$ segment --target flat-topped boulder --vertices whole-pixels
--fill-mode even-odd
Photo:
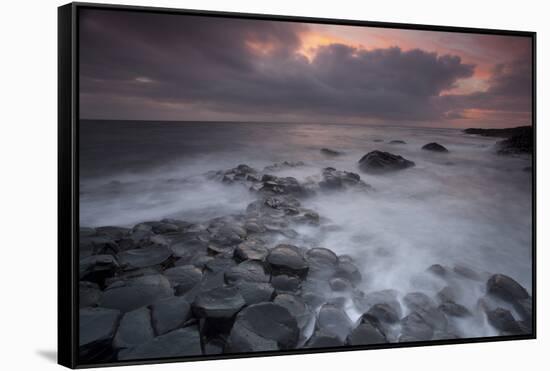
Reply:
[[[157,337],[147,342],[128,349],[121,350],[118,354],[118,360],[156,359],[161,358],[176,357],[195,356],[202,355],[199,331],[195,325],[183,328],[177,329],[166,334]]]
[[[401,320],[401,327],[402,329],[400,341],[421,341],[429,340],[433,339],[434,331],[433,327],[428,324],[421,315],[415,312],[414,311]]]
[[[201,238],[191,236],[186,238],[175,241],[169,247],[172,253],[175,258],[179,258],[179,262],[180,261],[187,264],[197,257],[206,255],[208,243]]]
[[[238,314],[236,318],[228,340],[228,348],[234,351],[243,351],[248,348],[255,348],[259,347],[265,350],[282,349],[290,349],[295,348],[298,342],[300,332],[296,320],[286,308],[281,305],[270,302],[265,302],[249,306],[245,308]],[[258,345],[254,345],[254,340],[261,340]]]
[[[432,142],[427,144],[422,147],[422,150],[425,150],[435,152],[449,152],[447,148],[446,148],[440,144],[435,142]]]
[[[134,249],[125,251],[117,255],[117,257],[122,269],[135,269],[158,265],[163,263],[171,257],[172,252],[168,247],[162,246]]]
[[[363,345],[374,344],[387,343],[386,337],[382,331],[377,327],[368,321],[361,321],[359,325],[351,331],[347,338],[347,343],[350,345]]]
[[[113,341],[113,346],[116,348],[129,348],[151,341],[156,335],[151,323],[151,314],[149,308],[145,307],[142,307],[126,313],[122,317]]]
[[[364,155],[359,161],[359,167],[363,172],[377,174],[391,172],[409,168],[415,165],[415,163],[400,156],[386,152],[375,150]]]
[[[271,283],[240,281],[235,285],[241,294],[247,306],[248,305],[257,304],[257,303],[270,301],[275,294],[275,289]]]
[[[324,304],[318,312],[316,326],[317,329],[337,336],[340,340],[344,341],[351,331],[352,329],[352,321],[344,311],[336,305],[330,304]]]
[[[273,302],[286,308],[290,313],[296,320],[299,328],[302,329],[308,324],[313,315],[313,313],[309,307],[305,302],[300,296],[288,293],[283,293],[278,295],[274,298]]]
[[[246,304],[244,299],[239,290],[235,287],[217,287],[212,289],[199,293],[192,304],[192,309],[196,316],[203,318],[223,318],[225,319],[233,317]]]
[[[107,287],[103,293],[99,302],[100,307],[117,309],[123,312],[128,312],[143,306],[152,304],[161,298],[173,295],[173,290],[168,279],[162,275],[158,274],[149,275],[132,278],[124,280],[116,281]]]
[[[354,285],[358,284],[362,279],[361,273],[356,265],[350,262],[344,260],[340,260],[335,270],[334,277],[341,278],[345,279]]]
[[[176,291],[176,295],[181,295],[189,290],[197,284],[202,280],[203,274],[202,270],[195,266],[196,265],[187,264],[166,269],[163,273],[170,282],[172,286]]]
[[[189,303],[183,297],[169,297],[167,298],[163,298],[154,303],[151,307],[151,317],[153,326],[157,335],[161,335],[183,326],[186,321],[191,317],[191,308]]]
[[[397,145],[402,144],[406,144],[406,142],[402,140],[392,140],[388,142],[388,144]]]
[[[300,288],[301,284],[301,279],[295,276],[283,274],[272,276],[271,282],[272,286],[276,289],[277,293],[293,293],[297,292]]]
[[[119,319],[121,314],[119,310],[104,308],[84,308],[79,311],[79,346],[86,346],[95,343],[97,343],[112,339],[117,328]]]
[[[276,340],[263,337],[262,335],[247,327],[247,322],[241,321],[234,324],[229,335],[224,351],[228,353],[244,353],[268,351],[275,351],[280,349],[278,342]]]
[[[229,268],[224,274],[225,282],[229,284],[236,284],[241,281],[254,282],[258,282],[265,283],[270,281],[270,277],[265,271],[264,267],[262,263],[254,260],[246,260],[233,267]]]
[[[306,251],[306,258],[311,267],[315,266],[320,269],[330,267],[335,267],[338,263],[338,257],[332,250],[325,248],[321,247],[312,248]]]
[[[79,310],[79,358],[86,362],[105,362],[112,361],[116,352],[112,345],[112,340],[118,326],[120,315],[120,311],[111,309],[101,308],[85,308]]]
[[[372,306],[367,313],[371,317],[375,318],[379,321],[385,323],[394,324],[400,321],[402,314],[398,301],[397,304],[389,302],[391,303],[378,303]]]
[[[281,244],[273,248],[269,253],[266,259],[267,262],[275,272],[282,274],[288,273],[286,274],[296,275],[302,277],[307,274],[309,267],[299,248],[293,245]]]
[[[264,261],[267,256],[269,251],[265,246],[263,242],[258,240],[246,240],[238,245],[234,252],[234,258],[239,261],[250,260]]]
[[[344,346],[345,342],[339,337],[331,333],[321,330],[316,330],[308,340],[305,345],[305,348],[323,348]]]

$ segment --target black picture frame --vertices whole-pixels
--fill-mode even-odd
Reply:
[[[112,5],[92,3],[71,3],[58,8],[58,363],[69,368],[81,368],[211,360],[331,352],[440,345],[536,339],[536,176],[536,112],[536,32],[491,29],[365,21],[258,14],[162,8],[138,6]],[[535,146],[532,158],[532,284],[533,310],[533,330],[531,334],[490,337],[437,340],[362,346],[350,346],[331,348],[284,350],[273,352],[259,352],[239,354],[209,355],[178,358],[165,358],[98,364],[83,364],[78,362],[78,341],[79,337],[78,320],[78,250],[79,214],[79,135],[79,102],[78,98],[79,90],[79,55],[78,17],[80,9],[107,9],[113,11],[127,11],[231,18],[324,24],[359,26],[413,30],[441,31],[454,33],[521,36],[531,39],[532,51],[532,122]]]

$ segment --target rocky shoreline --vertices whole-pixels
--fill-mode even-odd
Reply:
[[[316,212],[303,206],[303,199],[325,192],[376,192],[359,174],[329,167],[301,182],[295,178],[277,176],[278,170],[305,165],[300,162],[283,162],[259,170],[243,164],[234,168],[205,174],[207,180],[246,187],[257,196],[242,212],[201,222],[168,219],[144,222],[129,228],[111,226],[80,229],[80,331],[79,352],[81,361],[87,363],[158,358],[269,351],[432,340],[468,337],[457,324],[463,317],[490,324],[496,333],[503,335],[530,334],[532,324],[531,297],[525,288],[508,276],[475,271],[469,267],[430,265],[425,273],[445,286],[434,297],[420,291],[402,293],[393,288],[372,292],[362,292],[368,267],[358,267],[354,257],[338,255],[328,246],[319,246],[319,240],[300,235],[297,229],[304,226],[317,229],[320,236],[338,227]],[[388,152],[374,151],[361,158],[357,165],[362,172],[379,174],[411,168],[415,163]],[[482,288],[483,294],[473,307],[462,303],[464,285]],[[331,157],[340,155],[339,150],[323,149],[321,153]],[[351,312],[359,314],[352,319]]]
[[[532,126],[523,126],[519,127],[502,129],[488,129],[470,128],[463,131],[466,134],[479,135],[489,137],[506,138],[496,143],[497,154],[503,155],[532,154],[534,146],[534,132]]]

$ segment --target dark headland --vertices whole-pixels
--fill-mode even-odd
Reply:
[[[466,134],[471,134],[489,137],[507,138],[496,143],[498,154],[529,154],[533,153],[534,138],[533,127],[531,126],[521,126],[513,128],[493,129],[469,128],[462,131]]]

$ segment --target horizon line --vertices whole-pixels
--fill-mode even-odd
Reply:
[[[351,125],[366,126],[381,127],[385,126],[392,127],[408,127],[432,129],[454,129],[458,130],[475,129],[509,129],[529,126],[533,126],[532,123],[515,125],[514,126],[494,127],[473,126],[461,128],[462,127],[447,127],[431,126],[400,124],[390,123],[391,124],[367,123],[317,122],[295,121],[266,121],[244,120],[175,120],[153,119],[113,119],[91,118],[79,118],[79,121],[106,121],[129,122],[147,122],[170,123],[227,123],[250,124],[311,124],[334,125]]]

